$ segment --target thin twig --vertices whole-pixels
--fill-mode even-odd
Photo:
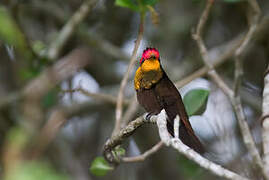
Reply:
[[[115,158],[113,156],[111,152],[116,146],[121,144],[124,140],[133,134],[135,130],[141,126],[146,123],[155,123],[156,121],[156,117],[154,116],[151,117],[150,120],[146,120],[144,117],[147,115],[145,114],[141,116],[132,121],[125,127],[118,132],[113,135],[112,136],[112,137],[107,140],[104,146],[104,148],[103,152],[104,156],[107,160],[108,161],[112,163],[118,163],[120,162],[115,162]]]
[[[86,90],[80,87],[78,88],[71,89],[65,90],[61,90],[62,93],[70,93],[79,92],[85,95],[86,96],[91,97],[97,100],[99,100],[113,104],[116,104],[118,99],[113,96],[108,94],[98,93],[93,93]],[[129,101],[125,99],[123,101],[124,106],[125,105],[129,104]]]
[[[259,18],[260,14],[260,10],[256,0],[249,0],[248,2],[256,14],[255,15],[252,19],[252,21],[249,29],[247,33],[244,37],[244,39],[240,46],[237,48],[234,55],[235,55],[235,76],[234,91],[234,95],[235,97],[238,96],[239,86],[240,88],[241,82],[242,77],[243,73],[243,71],[241,55],[248,45],[254,34],[258,26]]]
[[[200,52],[204,60],[204,62],[208,67],[210,70],[214,68],[213,67],[209,61],[208,53],[206,48],[203,42],[202,35],[203,30],[206,22],[208,18],[209,13],[214,2],[214,0],[208,0],[205,8],[198,23],[197,28],[195,34],[193,34],[193,38],[196,40],[199,47]]]
[[[48,50],[48,58],[52,60],[55,60],[58,56],[66,42],[68,41],[75,30],[75,29],[87,16],[87,15],[96,4],[97,2],[97,0],[86,0],[74,14],[64,26],[59,33],[59,36],[53,41]]]
[[[238,96],[241,84],[243,72],[242,61],[237,55],[235,58],[235,64],[234,79],[234,87],[233,92],[234,90],[234,95],[235,97]]]
[[[214,0],[208,0],[205,8],[199,21],[195,34],[193,34],[193,37],[196,41],[198,45],[203,61],[208,68],[209,70],[208,74],[214,81],[218,83],[218,85],[222,90],[228,94],[228,96],[232,96],[233,94],[233,93],[229,88],[223,81],[216,72],[213,65],[210,62],[210,60],[207,49],[203,41],[201,32],[202,33],[206,22],[208,18],[209,13],[214,2]]]
[[[204,168],[208,170],[214,174],[220,177],[226,177],[224,178],[235,180],[233,179],[240,180],[247,180],[247,179],[243,177],[212,162],[203,157],[198,153],[193,150],[184,144],[179,138],[179,134],[175,133],[173,138],[170,137],[172,136],[165,137],[170,134],[169,133],[166,125],[167,121],[167,117],[165,109],[164,111],[163,109],[159,115],[157,115],[157,125],[159,130],[159,134],[162,142],[168,146],[170,146],[170,145],[180,153],[187,157],[189,159],[198,164],[199,166]],[[178,114],[174,120],[174,132],[178,132],[179,125],[180,121],[180,116],[179,118]]]
[[[136,95],[134,95],[131,99],[131,101],[126,111],[125,110],[125,114],[123,116],[121,124],[121,128],[125,127],[128,123],[133,117],[134,115],[137,111],[139,106],[137,101],[136,99]]]
[[[236,47],[239,46],[241,39],[239,39],[235,42],[231,41],[232,42],[227,43],[227,47],[223,48],[228,50],[224,51],[226,52],[218,53],[216,58],[213,60],[211,61],[213,62],[212,65],[214,69],[222,64],[231,57],[234,53]],[[175,83],[176,87],[178,88],[182,87],[190,82],[195,79],[201,77],[205,75],[209,72],[210,69],[206,65],[201,68],[197,70],[188,76]],[[211,51],[213,55],[214,54],[216,53],[215,50],[212,50],[208,52],[210,55]]]
[[[34,159],[40,156],[55,137],[57,134],[59,130],[66,121],[67,120],[65,116],[64,112],[59,109],[55,109],[57,110],[53,111],[48,120],[38,135],[36,140],[35,141],[35,145],[33,149],[32,147],[32,152],[30,153],[31,159]]]
[[[190,148],[180,141],[181,140],[177,138],[173,138],[170,144],[171,144],[171,146],[186,157],[200,166],[208,170],[212,173],[220,177],[222,177],[233,180],[248,180],[248,179],[237,174],[227,169],[226,169],[219,165],[214,163],[203,157]]]
[[[268,180],[269,178],[269,174],[265,169],[261,158],[250,131],[244,113],[239,92],[239,91],[241,84],[243,72],[243,64],[242,60],[241,55],[248,45],[254,34],[257,28],[257,26],[259,19],[260,13],[260,9],[256,1],[257,0],[249,0],[248,2],[250,6],[255,13],[250,24],[250,27],[247,33],[244,37],[244,39],[240,46],[236,49],[235,54],[235,64],[234,85],[234,95],[233,99],[231,96],[231,101],[235,109],[236,114],[238,118],[238,121],[243,138],[245,144],[252,157],[255,164],[258,169],[262,174],[264,178]]]
[[[243,39],[243,35],[241,34],[232,40],[231,40],[223,45],[214,48],[209,51],[208,52],[211,61],[213,66],[216,67],[222,64],[223,63],[233,55],[236,49],[241,43]],[[204,66],[190,75],[180,81],[176,82],[176,87],[181,87],[188,83],[194,79],[203,76],[207,74],[209,70],[207,66]],[[23,90],[20,90],[16,92],[13,92],[10,94],[0,98],[0,109],[1,109],[9,105],[14,102],[19,101],[22,97],[23,94],[20,92]],[[255,39],[261,39],[265,35],[268,30],[269,21],[269,17],[268,15],[263,17],[261,21],[258,25],[257,31],[255,31],[254,36]],[[120,57],[122,53],[119,48],[118,48],[107,41],[106,42],[108,45],[114,47],[107,53],[113,57],[118,58],[119,56],[114,54],[116,54],[120,52]],[[112,53],[113,49],[117,48],[117,53]],[[100,49],[105,53],[106,53],[105,49]],[[11,95],[14,94],[15,96]],[[126,58],[128,57],[123,57]]]
[[[217,176],[226,178],[234,180],[248,180],[245,178],[208,160],[203,157],[194,151],[184,144],[177,138],[173,138],[168,144],[171,144],[171,146],[191,160],[196,163],[200,166],[208,170]],[[149,120],[145,120],[146,113],[145,115],[139,117],[130,123],[125,127],[119,131],[116,135],[112,136],[106,143],[104,147],[104,155],[106,159],[110,162],[118,164],[121,161],[115,162],[116,158],[113,155],[113,153],[111,153],[116,146],[122,144],[124,140],[133,134],[135,130],[144,124],[149,123],[156,123],[156,121],[161,121],[161,117],[163,122],[164,120],[166,124],[166,120],[165,116],[152,116]],[[159,143],[149,150],[139,156],[135,157],[122,158],[123,162],[136,162],[145,160],[149,156],[159,150],[159,149],[162,144],[160,141]],[[164,130],[167,131],[167,127],[165,126]]]
[[[268,175],[269,173],[269,115],[268,117],[269,113],[269,75],[268,72],[265,76],[264,81],[263,100],[262,107],[262,117],[264,117],[262,121],[262,130],[263,148],[263,154],[264,168]],[[269,69],[269,66],[268,65],[267,70]]]
[[[47,92],[57,84],[70,77],[80,70],[82,68],[86,66],[90,61],[90,55],[88,51],[88,49],[83,48],[79,48],[72,51],[68,54],[60,59],[52,66],[46,69],[38,76],[27,84],[22,91],[22,96],[24,97],[28,97],[31,99],[35,99],[35,98],[39,99],[43,97]]]
[[[194,38],[197,42],[199,48],[204,62],[211,71],[210,70],[208,74],[213,80],[223,91],[229,98],[234,108],[238,121],[239,125],[243,138],[245,144],[248,150],[253,158],[253,160],[256,166],[260,171],[267,180],[267,176],[264,171],[262,161],[254,142],[253,138],[250,132],[243,110],[240,98],[234,96],[234,91],[228,87],[226,83],[222,80],[213,67],[210,62],[207,51],[206,46],[205,46],[200,33],[203,31],[199,28],[204,28],[205,23],[207,19],[213,2],[212,0],[208,0],[207,3],[206,8],[205,8],[201,18],[200,19],[197,28],[196,34],[194,34]],[[242,46],[246,47],[247,43],[244,42],[249,42],[249,41],[251,37],[246,37],[248,38],[244,38],[244,40],[239,48]],[[251,28],[251,36],[254,32]]]
[[[213,65],[210,62],[210,60],[207,49],[203,41],[202,36],[203,29],[206,22],[208,18],[209,13],[214,2],[214,0],[208,0],[207,3],[206,7],[203,12],[198,24],[197,27],[195,34],[193,34],[193,37],[196,41],[198,45],[202,58],[203,61],[207,67],[209,69],[208,74],[228,96],[233,96],[233,92],[230,89],[224,82],[216,72]]]
[[[116,119],[114,129],[112,134],[114,134],[119,131],[121,127],[122,109],[123,100],[124,94],[124,90],[127,84],[130,72],[134,65],[136,60],[136,55],[141,41],[143,36],[144,28],[144,13],[141,13],[140,16],[140,22],[138,36],[136,41],[135,44],[131,58],[128,68],[121,82],[120,88],[119,90],[117,103],[116,107],[116,111],[115,116],[116,114]]]
[[[160,150],[160,149],[163,145],[163,142],[161,141],[159,142],[151,148],[143,153],[143,154],[133,157],[123,157],[122,160],[124,162],[132,163],[135,162],[139,162],[143,161],[150,156]]]
[[[130,56],[123,52],[121,48],[113,44],[107,40],[105,39],[99,34],[95,32],[89,31],[88,28],[80,27],[79,27],[77,32],[76,33],[77,36],[85,42],[91,46],[96,48],[111,57],[114,57],[111,59],[118,60],[130,61]]]

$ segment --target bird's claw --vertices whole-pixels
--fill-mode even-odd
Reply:
[[[151,117],[152,117],[152,113],[147,113],[145,117],[146,120],[149,121],[150,121]]]
[[[153,116],[157,116],[155,115],[159,113],[154,112],[150,112],[145,114],[144,119],[147,119],[145,120],[150,121]]]

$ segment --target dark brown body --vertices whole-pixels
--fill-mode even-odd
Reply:
[[[143,89],[137,90],[137,98],[139,102],[145,109],[148,112],[155,115],[159,113],[164,108],[168,116],[167,123],[167,127],[170,134],[174,137],[174,130],[173,126],[176,115],[179,115],[180,119],[179,136],[183,143],[200,153],[204,153],[204,149],[198,138],[195,135],[190,123],[180,94],[177,89],[165,73],[163,70],[163,77],[155,84],[149,89]]]

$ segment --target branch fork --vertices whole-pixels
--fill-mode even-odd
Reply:
[[[247,180],[247,178],[241,176],[229,170],[224,168],[221,166],[210,161],[203,157],[198,153],[184,144],[179,138],[178,130],[179,128],[180,119],[178,114],[174,120],[174,130],[175,136],[174,138],[170,136],[169,140],[166,135],[168,134],[169,135],[166,124],[166,114],[165,110],[162,110],[160,114],[157,117],[157,124],[159,131],[160,137],[163,143],[176,149],[177,151],[196,163],[201,167],[202,167],[210,171],[214,174],[228,179],[239,180]]]
[[[243,177],[208,160],[203,157],[198,153],[193,150],[187,146],[179,139],[178,130],[180,122],[179,116],[176,116],[174,123],[175,138],[171,137],[167,129],[166,123],[166,119],[167,115],[164,109],[158,115],[154,115],[149,118],[151,119],[146,119],[147,114],[144,114],[128,124],[127,126],[119,131],[119,133],[113,136],[105,143],[104,150],[104,157],[111,163],[116,166],[121,162],[139,162],[143,161],[148,157],[154,153],[155,153],[161,148],[163,144],[170,146],[185,156],[189,159],[196,163],[201,167],[206,169],[218,176],[233,180],[248,180],[247,178]],[[135,130],[145,123],[157,123],[158,128],[161,141],[155,145],[150,149],[142,154],[138,156],[132,157],[125,157],[121,158],[117,157],[115,159],[115,153],[112,152],[114,148],[122,143],[125,139],[133,134]]]

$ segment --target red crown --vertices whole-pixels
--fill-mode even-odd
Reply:
[[[157,49],[153,48],[146,48],[143,52],[142,56],[140,60],[140,64],[142,64],[144,61],[145,60],[149,59],[153,56],[155,56],[156,59],[159,59],[159,51]]]

